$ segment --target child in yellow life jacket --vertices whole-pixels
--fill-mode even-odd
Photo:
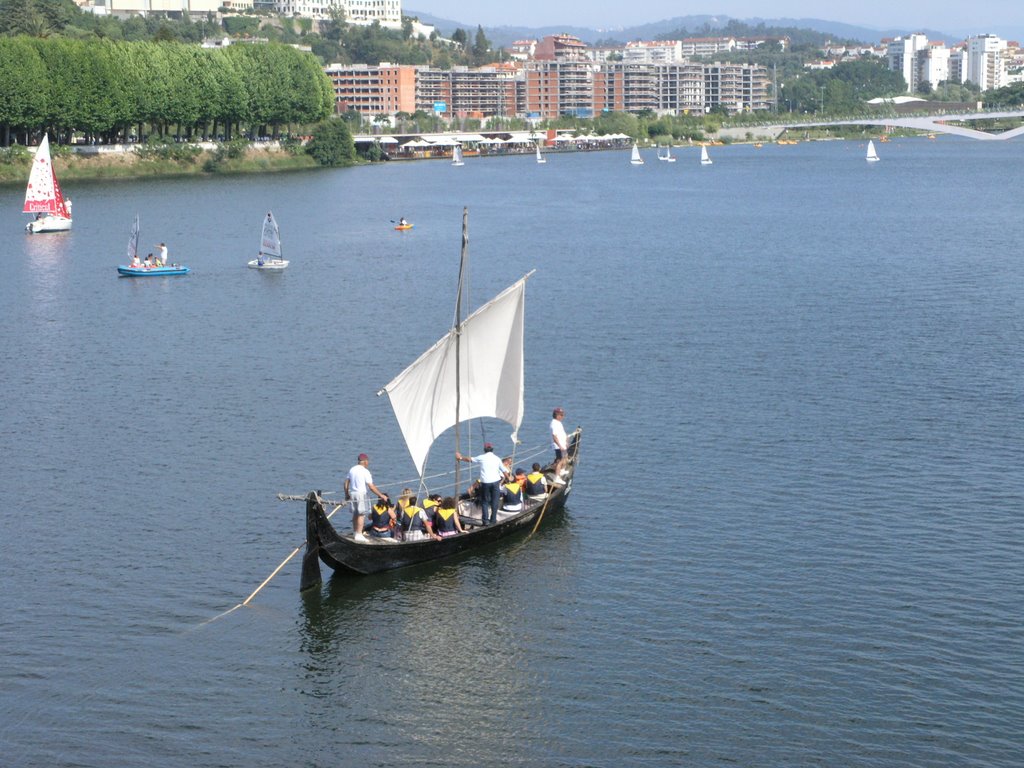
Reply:
[[[393,529],[396,521],[396,517],[394,509],[386,498],[382,499],[378,499],[371,510],[370,517],[371,527],[369,534],[374,537],[381,538],[393,538]]]
[[[547,488],[544,475],[542,471],[539,463],[534,463],[530,474],[526,476],[526,481],[525,492],[528,497],[537,497],[544,496],[547,492]]]
[[[441,538],[434,533],[430,517],[426,511],[416,505],[417,500],[410,489],[404,489],[400,497],[396,513],[398,517],[398,528],[402,534],[402,538],[406,541],[419,541],[429,538],[437,539]],[[433,503],[429,498],[424,505],[430,503],[433,509]]]
[[[449,496],[444,498],[437,507],[434,508],[433,519],[434,528],[437,534],[443,538],[453,536],[459,533],[465,533],[456,508],[456,503],[454,498]]]
[[[521,468],[516,469],[512,480],[506,483],[502,486],[501,493],[502,507],[505,511],[516,512],[522,511],[525,501],[524,494],[524,490],[526,482],[526,476],[525,471]]]

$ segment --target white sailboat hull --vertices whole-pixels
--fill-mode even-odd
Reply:
[[[254,269],[273,271],[278,271],[287,268],[289,264],[289,260],[277,259],[264,259],[261,265],[260,260],[252,260],[248,262],[248,267]]]
[[[30,222],[26,226],[26,231],[30,233],[42,233],[68,231],[72,229],[72,219],[56,215],[46,215]]]

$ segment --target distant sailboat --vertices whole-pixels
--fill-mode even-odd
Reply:
[[[636,165],[640,165],[644,164],[644,161],[640,155],[638,147],[636,143],[633,144],[631,155],[631,164]]]
[[[462,166],[464,165],[462,148],[461,145],[456,145],[453,150],[452,166]]]
[[[875,148],[873,141],[869,140],[867,148],[866,157],[867,162],[875,162],[880,160]]]
[[[658,160],[662,161],[671,162],[676,162],[676,158],[671,155],[671,145],[666,146],[666,152],[663,157],[659,148],[658,155]]]
[[[54,171],[49,150],[48,135],[44,133],[33,162],[26,190],[23,212],[36,214],[36,218],[26,225],[26,231],[33,233],[68,231],[72,227],[71,208],[71,201],[64,198]]]
[[[282,258],[280,235],[278,226],[271,212],[269,212],[263,222],[261,234],[261,243],[257,258],[248,262],[248,268],[266,270],[281,270],[287,267],[290,262]]]
[[[712,161],[708,153],[706,146],[702,145],[701,148],[701,154],[700,161],[701,165],[711,165]]]
[[[547,162],[541,151],[539,142],[536,146],[536,162],[539,164],[543,164]]]

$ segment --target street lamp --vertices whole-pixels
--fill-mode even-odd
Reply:
[[[821,101],[820,112],[823,113],[824,109],[824,99],[825,87],[823,84],[821,87]]]

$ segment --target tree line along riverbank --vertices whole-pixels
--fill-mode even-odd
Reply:
[[[315,124],[333,114],[334,100],[331,86],[316,57],[286,45],[240,45],[214,50],[168,43],[18,37],[0,37],[0,146],[35,144],[45,130],[56,144],[68,144],[75,138],[98,144],[118,144],[134,139],[142,144],[151,135],[187,140],[220,136],[227,140],[243,134],[277,136],[286,126]]]

